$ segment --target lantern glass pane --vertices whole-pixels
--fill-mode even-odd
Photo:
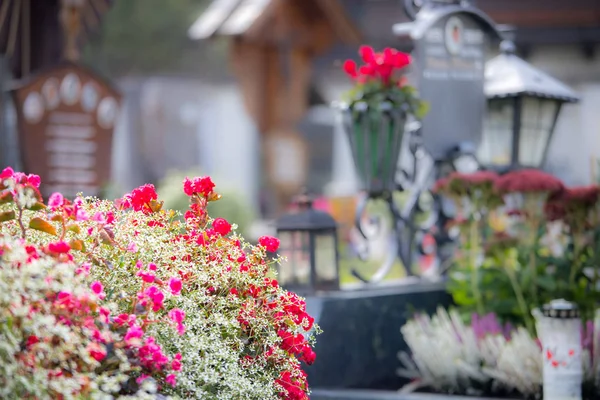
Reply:
[[[293,256],[294,264],[294,284],[301,285],[309,285],[311,281],[310,277],[311,275],[311,270],[310,266],[311,262],[310,251],[310,239],[309,232],[305,231],[297,231],[293,233],[293,240],[294,252]]]
[[[514,99],[508,98],[506,99],[492,99],[488,101],[488,108],[485,122],[480,146],[476,157],[485,165],[505,166],[511,164],[511,160],[513,139],[513,131]]]
[[[294,253],[295,253],[293,245],[293,232],[278,232],[278,237],[280,240],[279,254],[283,259],[280,264],[278,270],[278,280],[282,286],[283,285],[289,284],[294,281]]]
[[[304,286],[310,284],[310,251],[308,239],[309,232],[297,231],[291,232],[279,232],[280,245],[279,254],[286,259],[282,260],[279,268],[278,281],[283,286]]]
[[[316,280],[317,284],[324,283],[333,283],[337,282],[338,277],[336,253],[336,239],[334,231],[323,233],[315,234],[315,250]]]
[[[522,105],[522,118],[520,135],[519,140],[519,164],[534,167],[540,167],[544,159],[545,152],[550,136],[556,114],[558,111],[558,103],[556,100],[530,97],[524,97]]]

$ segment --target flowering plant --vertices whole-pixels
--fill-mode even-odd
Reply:
[[[350,104],[351,108],[359,102],[365,103],[371,108],[377,109],[385,102],[389,102],[395,107],[400,107],[419,118],[426,114],[426,105],[416,95],[415,88],[407,84],[404,72],[411,62],[410,55],[388,47],[381,52],[375,52],[371,46],[360,46],[359,53],[364,64],[360,66],[353,60],[346,60],[343,66],[344,71],[356,85],[346,94],[346,99]]]
[[[459,241],[447,287],[458,307],[449,317],[443,312],[430,320],[421,316],[410,321],[402,330],[420,372],[426,374],[426,381],[440,390],[463,391],[466,386],[492,392],[501,387],[527,395],[539,392],[542,379],[541,374],[542,350],[536,338],[536,326],[532,317],[532,311],[557,298],[563,298],[578,305],[584,321],[582,342],[585,376],[588,388],[597,395],[600,384],[598,380],[598,331],[593,329],[599,321],[596,309],[600,299],[598,267],[600,263],[600,188],[596,186],[567,188],[556,177],[538,170],[519,170],[500,176],[491,172],[482,171],[471,174],[454,173],[436,183],[434,190],[452,200],[456,206],[456,215],[452,225],[459,233]],[[517,335],[501,330],[495,321],[492,331],[481,333],[478,329],[482,316],[491,314],[503,322],[517,326]],[[455,361],[440,362],[439,357],[443,352],[431,353],[431,348],[425,349],[423,343],[434,343],[447,349],[457,347]],[[470,327],[464,325],[458,315],[472,322]],[[471,346],[469,337],[477,336],[476,346]],[[431,364],[428,354],[436,354],[435,364]],[[447,332],[458,332],[456,338]]]
[[[543,355],[541,343],[525,329],[521,327],[514,328],[509,324],[502,324],[496,315],[491,313],[481,317],[474,314],[469,324],[465,323],[456,310],[449,312],[443,309],[439,309],[433,316],[419,315],[407,322],[401,329],[404,338],[412,352],[412,357],[403,352],[399,356],[403,366],[397,373],[412,380],[402,391],[409,392],[421,387],[430,387],[439,392],[476,395],[480,396],[505,394],[515,398],[519,395],[529,398],[540,398],[543,381]],[[584,377],[584,399],[598,399],[598,353],[594,350],[600,341],[600,335],[593,322],[589,320],[582,328],[581,340]]]
[[[460,242],[450,280],[449,289],[458,305],[468,313],[475,312],[481,314],[491,311],[497,313],[501,318],[517,324],[525,324],[531,333],[535,331],[530,311],[556,298],[564,298],[577,303],[586,319],[593,319],[596,303],[600,298],[597,267],[600,260],[600,238],[598,230],[599,203],[599,187],[566,188],[561,181],[553,176],[538,170],[519,170],[499,176],[489,172],[479,172],[472,174],[454,174],[436,184],[436,190],[454,200],[458,213],[453,223],[460,232]]]
[[[116,335],[112,341],[98,343],[100,353],[119,348],[128,359],[117,368],[138,391],[150,385],[161,393],[185,398],[308,399],[308,386],[299,361],[311,364],[316,359],[310,343],[314,337],[305,334],[317,329],[312,318],[307,314],[304,301],[293,293],[284,291],[271,276],[267,253],[276,251],[279,245],[277,238],[261,237],[258,246],[251,246],[235,233],[235,226],[221,218],[211,220],[206,211],[207,204],[220,198],[210,177],[185,179],[183,190],[190,197],[190,207],[181,223],[174,211],[164,210],[152,185],[143,185],[115,202],[79,197],[72,202],[55,192],[44,206],[38,191],[39,178],[18,173],[7,167],[0,176],[0,236],[23,241],[24,246],[34,246],[69,265],[74,275],[87,285],[98,305],[91,313]],[[116,390],[118,394],[133,392],[123,385]],[[96,375],[90,375],[91,382],[101,382]],[[15,274],[20,274],[19,264],[14,262]],[[26,307],[36,307],[35,303],[26,303]]]

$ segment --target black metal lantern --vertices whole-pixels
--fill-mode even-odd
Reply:
[[[349,139],[353,157],[358,173],[366,191],[373,197],[377,197],[385,193],[390,193],[396,189],[396,174],[404,133],[407,116],[406,112],[387,101],[382,102],[377,107],[373,107],[364,102],[360,101],[342,108],[343,123]]]
[[[485,79],[485,92],[488,103],[487,117],[484,126],[482,139],[478,154],[478,158],[484,165],[498,169],[509,169],[521,167],[539,168],[543,166],[555,126],[562,104],[578,101],[578,96],[564,84],[538,70],[514,54],[515,46],[511,41],[502,41],[500,54],[486,64]]]
[[[304,193],[297,200],[298,211],[284,215],[276,221],[277,236],[281,240],[279,254],[287,258],[278,267],[278,279],[280,284],[287,289],[302,293],[312,293],[316,291],[327,291],[339,289],[339,258],[337,242],[337,223],[328,213],[312,208],[312,199]]]

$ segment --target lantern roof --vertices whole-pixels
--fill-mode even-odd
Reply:
[[[566,85],[536,68],[514,54],[515,50],[514,44],[508,40],[501,43],[501,54],[486,63],[485,70],[485,78],[484,91],[487,98],[498,98],[511,97],[523,95],[560,100],[567,102],[577,102],[580,96]]]
[[[276,229],[279,231],[312,231],[331,230],[337,228],[337,224],[333,217],[326,212],[310,208],[300,212],[286,214],[277,219],[276,224]]]

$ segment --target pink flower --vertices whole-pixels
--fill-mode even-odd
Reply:
[[[107,323],[109,322],[110,310],[105,307],[99,307],[99,312],[101,316],[102,316],[105,323]]]
[[[135,189],[130,193],[124,196],[121,201],[121,205],[126,208],[132,207],[136,211],[141,211],[145,214],[151,214],[153,211],[151,204],[152,201],[156,201],[158,197],[153,184],[146,184]]]
[[[85,221],[89,219],[89,217],[86,212],[86,211],[80,208],[77,208],[75,215],[76,220],[79,221]]]
[[[141,271],[137,273],[137,276],[140,276],[144,282],[149,283],[153,283],[155,280],[155,275],[152,274],[148,272],[142,271]]]
[[[174,371],[180,371],[182,367],[181,358],[182,358],[180,353],[177,353],[171,363],[171,369]]]
[[[69,252],[71,248],[69,244],[63,241],[58,241],[60,242],[56,242],[50,243],[48,245],[48,250],[53,253],[64,254]]]
[[[114,213],[112,212],[108,212],[106,215],[106,224],[111,225],[115,220]]]
[[[213,192],[215,185],[212,181],[210,177],[196,177],[190,180],[187,176],[184,180],[184,191],[186,195],[191,196],[195,194],[200,194],[206,198],[210,196]]]
[[[343,66],[343,68],[347,75],[348,75],[352,78],[356,78],[358,75],[357,65],[355,61],[353,60],[346,60]]]
[[[151,263],[148,264],[148,269],[152,271],[156,271],[157,269],[157,268],[156,264],[151,262]]]
[[[167,374],[166,380],[165,378],[166,383],[174,387],[176,386],[176,376],[173,374],[169,374],[168,376]]]
[[[175,308],[171,310],[168,313],[169,318],[173,320],[174,322],[179,323],[183,322],[183,321],[185,317],[185,312],[179,308]]]
[[[127,331],[124,337],[125,342],[129,345],[137,344],[143,336],[144,334],[143,330],[138,326],[134,324],[130,326],[130,327]]]
[[[62,206],[63,206],[64,202],[64,198],[62,194],[57,192],[55,192],[50,195],[48,202],[48,207],[52,210],[53,210]]]
[[[13,177],[14,175],[14,170],[10,167],[6,167],[0,174],[0,180],[2,180],[2,181]]]
[[[92,283],[90,287],[94,293],[99,294],[103,291],[103,286],[101,282],[97,281],[96,281]]]
[[[99,362],[103,360],[106,356],[106,350],[100,345],[96,343],[91,343],[88,347],[88,351],[89,355],[97,361]]]
[[[164,295],[157,287],[153,286],[152,286],[147,289],[146,290],[144,294],[153,302],[153,306],[152,309],[155,313],[156,312],[163,308]]]
[[[127,248],[127,251],[134,253],[137,252],[137,246],[135,242],[130,242]]]
[[[75,271],[77,275],[82,274],[86,277],[89,273],[91,266],[91,264],[86,262],[87,263],[83,263],[78,269],[77,267],[76,271]]]
[[[100,223],[105,224],[106,222],[105,218],[104,217],[101,212],[96,212],[92,218],[92,220]]]
[[[95,294],[100,298],[103,299],[105,295],[103,292],[103,284],[98,281],[94,281],[90,286],[90,287]]]
[[[359,48],[359,53],[361,57],[365,63],[370,64],[374,62],[375,60],[375,53],[373,48],[369,46],[364,45]]]
[[[41,181],[40,177],[37,175],[33,174],[29,174],[27,177],[27,183],[36,188],[39,188]]]
[[[173,295],[177,295],[181,292],[182,288],[182,283],[181,279],[175,277],[171,277],[169,281],[169,286]]]
[[[261,236],[258,241],[260,245],[264,247],[270,252],[275,252],[278,250],[280,243],[279,239],[269,236]]]
[[[228,222],[228,221],[223,218],[217,218],[213,221],[213,225],[212,223],[214,229],[219,235],[224,236],[231,232],[231,226]]]

